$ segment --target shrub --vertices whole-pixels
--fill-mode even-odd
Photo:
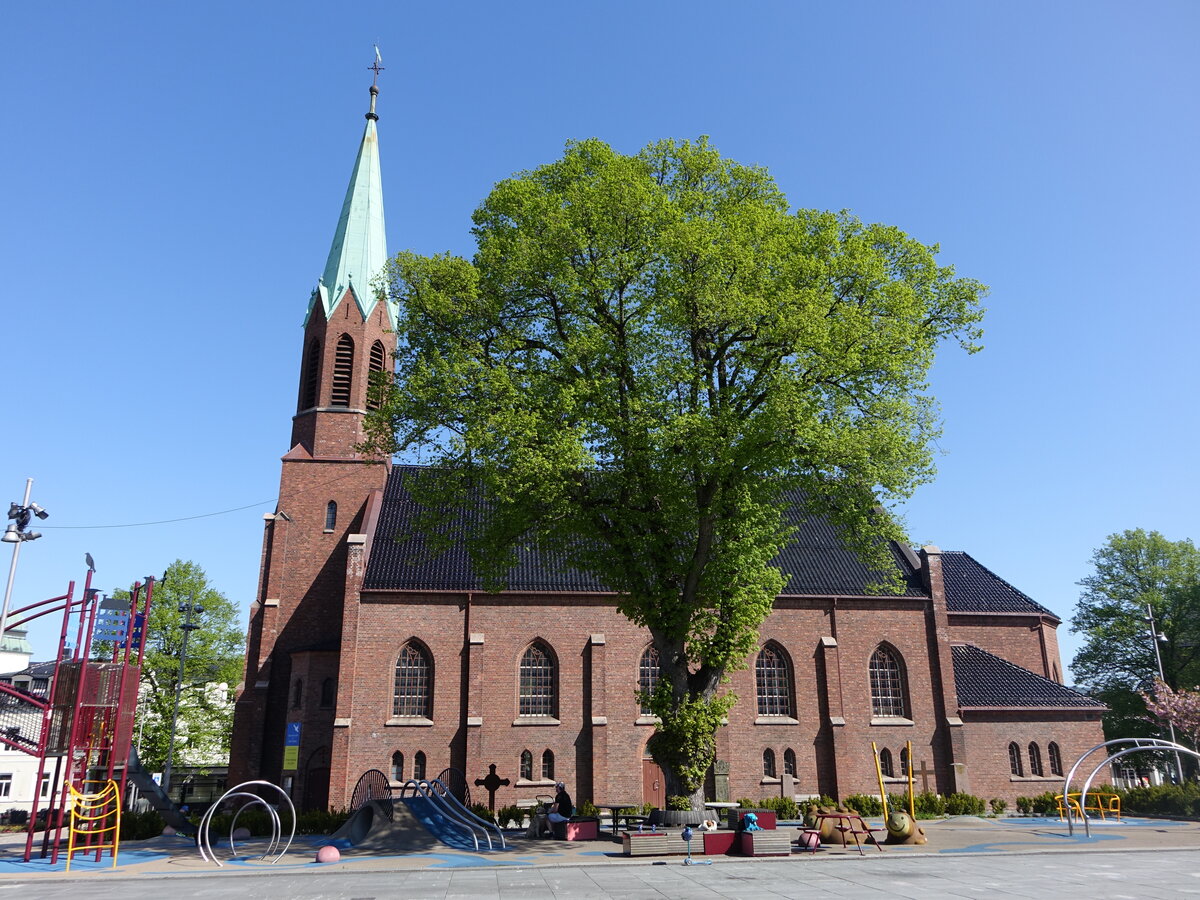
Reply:
[[[1058,812],[1058,803],[1055,792],[1048,791],[1031,798],[1031,804],[1032,810],[1035,814],[1043,816],[1057,816]]]
[[[677,795],[667,796],[666,803],[666,809],[677,811],[691,811],[691,797]]]
[[[940,795],[929,791],[923,791],[915,796],[915,805],[918,815],[927,817],[940,816],[946,813],[946,802]]]
[[[985,811],[986,805],[983,799],[967,793],[955,792],[946,797],[945,804],[946,812],[951,815],[982,815]]]
[[[738,800],[739,807],[745,809],[753,809],[757,807],[755,802],[749,798],[744,797]]]
[[[1032,810],[1032,802],[1031,798],[1024,796],[1020,796],[1016,798],[1015,803],[1017,810],[1022,814],[1030,814]]]
[[[299,813],[297,818],[296,829],[297,834],[312,835],[327,835],[336,832],[349,819],[349,811],[345,809],[339,810],[327,809],[325,810],[310,810]],[[281,815],[281,827],[286,830],[285,817]],[[239,825],[243,823],[239,820]]]
[[[800,808],[793,798],[787,797],[769,797],[761,800],[758,808],[774,811],[778,820],[795,820],[800,818]]]
[[[598,816],[600,813],[599,809],[589,800],[583,800],[578,805],[577,810],[577,814],[581,816]]]
[[[877,797],[873,795],[854,794],[845,798],[844,803],[848,808],[863,816],[878,816],[882,814],[882,801]]]
[[[150,810],[145,812],[126,812],[122,814],[121,821],[120,836],[121,840],[144,840],[159,836],[165,826],[165,822],[157,811]]]
[[[8,820],[8,824],[16,826],[23,826],[28,824],[29,812],[28,810],[17,808],[12,808],[7,812]]]
[[[988,802],[994,815],[999,816],[1003,814],[1007,808],[1007,802],[1000,798],[993,798]]]
[[[470,810],[473,814],[487,822],[494,822],[495,818],[492,811],[487,804],[476,802],[470,805]]]
[[[1138,787],[1122,792],[1109,789],[1105,792],[1121,793],[1122,798],[1122,810],[1127,813],[1173,816],[1200,816],[1200,785],[1194,782],[1186,782],[1181,785],[1168,784],[1146,787]]]
[[[515,805],[507,805],[496,811],[495,818],[498,824],[502,827],[518,828],[522,826],[527,811]],[[586,802],[580,806],[580,815],[596,815],[585,810],[592,805]]]

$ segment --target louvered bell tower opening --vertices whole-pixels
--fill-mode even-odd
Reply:
[[[349,407],[350,403],[352,379],[354,360],[354,341],[348,334],[342,334],[337,343],[332,383],[331,407]]]

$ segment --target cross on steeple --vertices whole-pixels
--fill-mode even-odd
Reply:
[[[380,71],[386,70],[384,66],[379,65],[382,61],[379,49],[377,45],[375,45],[375,60],[372,66],[368,67],[368,69],[374,72],[373,86],[377,86],[378,75]]]

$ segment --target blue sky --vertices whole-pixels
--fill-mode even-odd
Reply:
[[[12,5],[5,13],[6,51],[1,55],[0,256],[9,286],[0,318],[5,350],[0,500],[20,500],[26,477],[35,478],[33,498],[52,512],[40,540],[22,549],[14,606],[62,593],[91,551],[106,591],[190,557],[244,610],[255,594],[263,514],[272,510],[295,401],[303,312],[328,250],[366,111],[373,42],[385,56],[378,110],[390,250],[470,253],[469,214],[497,180],[558,157],[566,140],[597,136],[630,153],[656,138],[707,135],[726,156],[768,167],[795,206],[849,210],[942,246],[942,260],[991,286],[984,352],[971,358],[947,346],[932,376],[945,421],[937,483],[921,488],[905,510],[913,541],[964,550],[1067,619],[1094,548],[1124,528],[1157,529],[1174,539],[1196,535],[1196,262],[1199,243],[1198,109],[1200,4],[1074,2],[682,3],[73,3]],[[46,627],[32,633],[40,657],[50,653],[55,635]],[[1079,642],[1060,629],[1067,662]]]

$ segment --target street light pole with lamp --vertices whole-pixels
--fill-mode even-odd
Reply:
[[[1165,677],[1159,644],[1166,643],[1168,639],[1164,632],[1158,632],[1151,605],[1147,602],[1144,620],[1147,624],[1149,634],[1154,650],[1159,680],[1165,684]],[[1183,783],[1183,770],[1179,752],[1175,750],[1176,773],[1179,785]],[[1171,743],[1177,743],[1175,730],[1173,722],[1169,718],[1167,722],[1169,729]]]
[[[41,537],[41,533],[27,530],[33,516],[45,520],[49,515],[46,510],[30,500],[33,478],[27,478],[24,496],[21,504],[11,503],[8,513],[9,523],[0,541],[13,544],[13,551],[2,608],[0,606],[0,648],[6,631],[12,591],[21,545],[27,541],[35,540]]]
[[[163,772],[161,785],[163,792],[169,796],[175,740],[181,694],[184,680],[188,638],[191,632],[199,628],[199,624],[191,622],[193,613],[198,616],[204,612],[203,607],[196,603],[194,593],[188,602],[181,602],[178,607],[178,611],[185,614],[185,621],[180,627],[184,632],[181,649],[179,671],[176,685],[173,710],[169,735],[167,757]]]

